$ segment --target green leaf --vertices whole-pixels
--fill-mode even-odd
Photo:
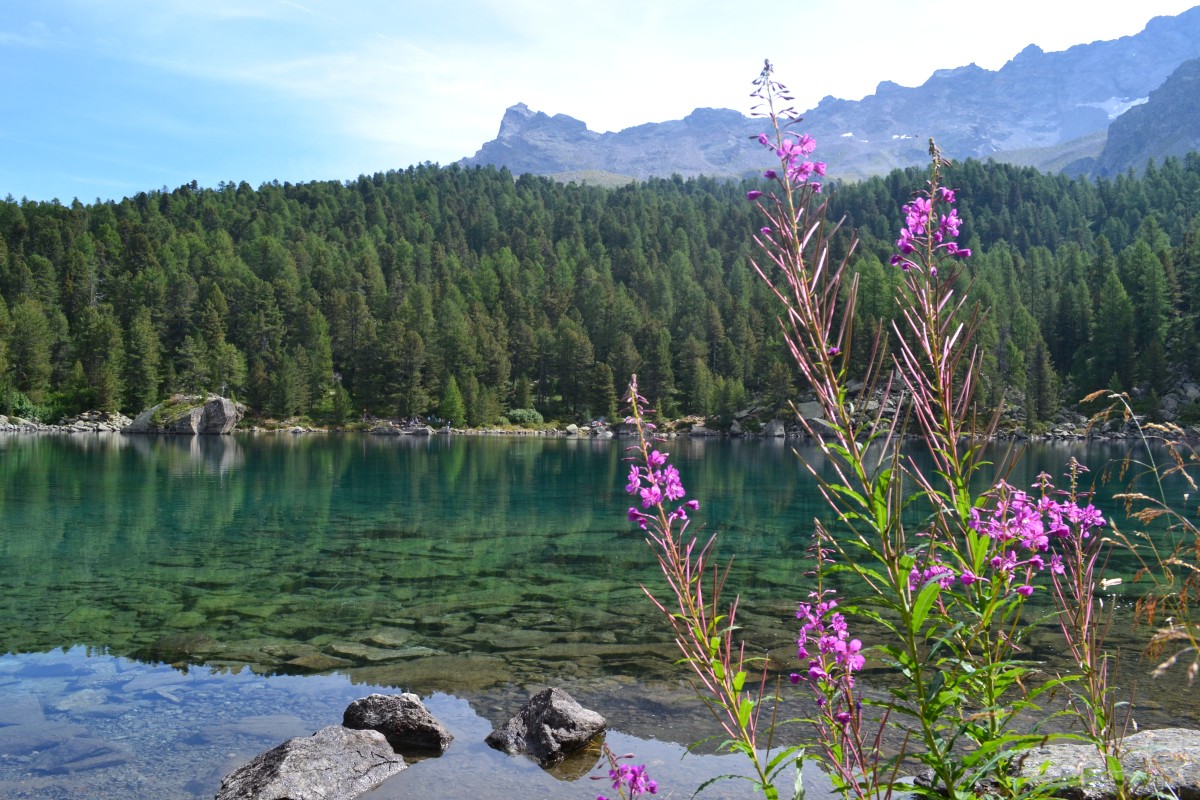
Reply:
[[[913,606],[912,617],[913,630],[918,631],[922,629],[941,587],[936,580],[931,580],[921,590]]]
[[[754,706],[754,701],[746,697],[741,703],[738,709],[738,716],[739,726],[743,729],[748,727],[751,714]]]
[[[1116,786],[1122,787],[1124,783],[1124,774],[1123,767],[1118,757],[1111,754],[1105,754],[1106,764],[1109,775]]]
[[[736,692],[741,692],[746,678],[746,674],[744,671],[740,671],[733,677],[733,687]]]

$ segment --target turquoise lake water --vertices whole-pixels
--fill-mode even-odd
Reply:
[[[726,757],[682,755],[685,746],[714,732],[673,663],[673,646],[639,585],[659,586],[654,556],[626,518],[624,442],[583,439],[258,434],[228,437],[12,436],[0,438],[0,658],[0,797],[211,798],[224,772],[284,739],[339,722],[346,703],[372,691],[415,691],[457,736],[446,757],[417,764],[371,795],[465,797],[502,786],[510,797],[594,797],[604,786],[586,779],[597,757],[588,753],[550,773],[489,751],[481,740],[540,687],[560,685],[610,721],[609,744],[650,761],[658,781],[689,795],[707,776],[735,768]],[[778,441],[677,440],[667,445],[690,493],[701,501],[700,533],[718,533],[719,553],[736,553],[729,584],[742,595],[741,622],[755,648],[785,666],[794,650],[794,606],[809,590],[804,574],[813,518],[824,510],[791,445]],[[1139,653],[1147,632],[1131,628],[1128,609],[1136,587],[1125,585],[1111,598],[1119,609],[1112,640],[1123,645],[1122,680],[1136,681],[1140,725],[1200,724],[1200,704],[1178,703],[1180,675],[1152,681]],[[1124,446],[1030,446],[1010,482],[1027,486],[1041,469],[1059,475],[1071,455],[1097,469],[1125,454]],[[705,797],[750,796],[735,782],[705,792]],[[1056,658],[1050,631],[1033,641],[1039,657]],[[1130,560],[1113,566],[1132,575]]]

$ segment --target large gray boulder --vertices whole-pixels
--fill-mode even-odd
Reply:
[[[231,434],[242,417],[244,409],[229,399],[212,395],[204,397],[177,395],[142,412],[124,429],[124,433],[154,433],[187,435],[206,434]]]
[[[786,432],[784,420],[778,419],[771,419],[765,426],[762,431],[762,436],[768,438],[786,437]]]
[[[524,754],[531,756],[543,765],[553,764],[572,751],[582,748],[593,738],[604,731],[607,721],[598,713],[583,708],[565,691],[555,688],[541,690],[529,700],[519,713],[502,726],[492,731],[486,739],[487,745],[511,755]]]
[[[343,727],[359,730],[375,730],[383,734],[394,749],[401,752],[416,751],[429,751],[444,752],[454,737],[426,708],[416,694],[405,693],[397,695],[373,694],[355,701],[344,711]]]
[[[329,726],[308,737],[293,738],[259,756],[223,779],[215,800],[351,800],[379,786],[383,781],[406,768],[405,760],[393,751],[383,734],[372,730],[351,730],[341,726]]]
[[[1120,760],[1128,787],[1128,797],[1171,797],[1180,800],[1200,800],[1200,731],[1177,728],[1143,731],[1126,737],[1122,743]],[[1068,788],[1057,794],[1078,800],[1113,800],[1116,796],[1116,790],[1094,745],[1057,743],[1035,749],[1023,755],[1020,770],[1021,777],[1040,783],[1051,782],[1069,784]]]

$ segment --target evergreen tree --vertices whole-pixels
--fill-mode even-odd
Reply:
[[[9,358],[11,365],[14,386],[34,404],[41,404],[45,399],[50,388],[52,342],[52,330],[41,303],[36,300],[29,299],[19,303],[12,308],[12,330],[9,342]]]
[[[454,427],[462,428],[466,423],[466,412],[463,397],[455,377],[450,376],[445,386],[438,411],[440,417]]]
[[[611,422],[617,419],[617,396],[612,369],[605,362],[596,362],[592,370],[588,404],[592,416],[605,419]]]
[[[1115,270],[1111,269],[1101,289],[1095,327],[1090,389],[1107,388],[1119,391],[1132,389],[1134,379],[1134,312],[1133,305]]]
[[[137,313],[130,325],[127,334],[124,382],[125,389],[124,400],[125,407],[135,414],[152,406],[158,400],[160,356],[159,343],[151,318],[149,309],[142,307]]]

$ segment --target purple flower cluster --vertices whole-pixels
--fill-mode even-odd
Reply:
[[[821,183],[810,179],[814,176],[824,176],[826,172],[826,163],[809,159],[815,149],[816,141],[806,133],[796,138],[784,138],[777,144],[765,133],[759,133],[758,140],[761,144],[774,152],[780,160],[787,180],[796,186],[808,185],[815,192],[821,192]],[[764,177],[770,180],[780,180],[779,172],[770,168],[764,172]],[[762,192],[752,191],[747,194],[749,200],[754,200],[761,196]]]
[[[659,509],[666,503],[682,500],[686,495],[678,470],[667,462],[668,454],[657,450],[650,450],[645,467],[635,464],[631,465],[626,488],[627,493],[641,496],[642,509]],[[668,512],[668,521],[687,520],[687,510],[697,510],[700,504],[695,500],[690,500]],[[632,506],[627,513],[630,521],[637,522],[642,529],[646,529],[649,515]]]
[[[609,775],[612,780],[612,787],[623,793],[622,786],[626,786],[630,789],[629,800],[648,794],[657,794],[657,783],[646,776],[646,765],[636,765],[620,764],[609,771]],[[603,795],[598,795],[596,800],[609,800]]]
[[[800,602],[796,617],[802,621],[798,639],[797,657],[801,660],[808,660],[808,670],[805,676],[793,672],[789,679],[796,685],[804,678],[816,689],[827,688],[835,684],[841,684],[848,689],[854,686],[853,674],[863,668],[866,659],[861,652],[863,646],[860,640],[850,638],[847,623],[841,612],[837,611],[836,599],[824,599],[816,593],[812,593],[814,602]],[[839,712],[837,722],[845,723],[850,720],[849,712]],[[810,647],[815,647],[815,652],[810,652]]]
[[[910,257],[924,246],[930,246],[934,253],[959,258],[968,258],[972,253],[969,248],[960,247],[954,240],[958,235],[962,221],[953,205],[956,199],[954,190],[940,186],[935,194],[925,193],[914,198],[912,202],[901,207],[905,217],[905,224],[896,243],[899,252],[891,257],[891,263],[904,270],[919,269],[919,265]],[[935,198],[949,208],[948,213],[939,214],[935,202]],[[936,277],[937,270],[936,264],[930,263],[927,268],[931,277]]]
[[[992,490],[997,503],[989,515],[972,508],[969,526],[976,532],[987,536],[999,545],[988,565],[1007,580],[1024,567],[1026,582],[1015,589],[1021,595],[1030,596],[1034,591],[1028,580],[1035,573],[1044,570],[1047,564],[1044,554],[1051,550],[1052,540],[1071,537],[1088,538],[1092,531],[1106,524],[1101,512],[1089,503],[1082,507],[1073,497],[1058,501],[1048,494],[1036,499],[1002,481]],[[1060,555],[1051,553],[1049,563],[1051,571],[1061,575],[1064,569]],[[1048,482],[1048,476],[1042,475],[1037,485],[1045,491],[1053,488]]]
[[[936,560],[934,563],[922,569],[914,567],[909,573],[909,591],[915,591],[929,582],[935,580],[944,589],[951,588],[959,578],[949,566]],[[975,577],[968,571],[961,576],[962,582],[967,585],[975,581]]]

